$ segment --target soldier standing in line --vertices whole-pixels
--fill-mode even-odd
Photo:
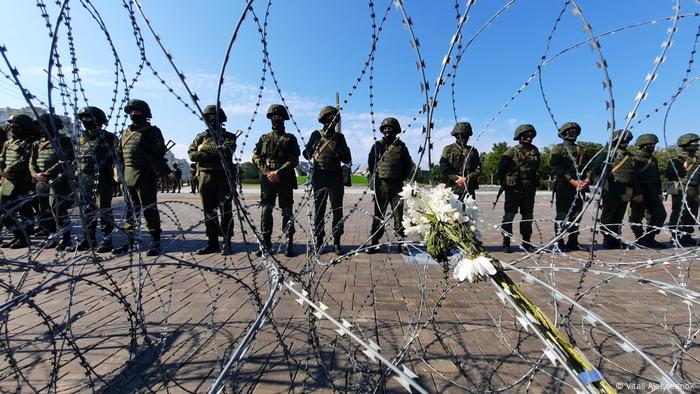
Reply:
[[[182,172],[179,168],[177,163],[173,163],[172,177],[173,183],[172,192],[175,193],[179,193],[181,192],[182,184]]]
[[[497,173],[498,178],[505,191],[504,215],[502,220],[503,240],[503,252],[512,253],[510,244],[514,219],[519,210],[521,214],[520,231],[523,241],[522,246],[528,253],[535,249],[531,243],[533,212],[536,192],[539,181],[538,171],[540,164],[540,154],[538,148],[532,144],[536,131],[533,125],[524,124],[517,127],[514,134],[514,140],[519,141],[519,144],[508,149],[502,156],[499,163]]]
[[[214,105],[208,105],[203,112],[204,118],[209,128],[195,137],[188,150],[189,158],[199,167],[199,187],[205,218],[206,233],[208,240],[207,246],[198,250],[197,254],[202,255],[220,252],[218,237],[221,232],[224,240],[222,254],[228,256],[231,252],[231,238],[233,234],[232,191],[227,176],[227,172],[233,177],[234,166],[233,157],[236,147],[236,136],[225,129],[222,124],[227,121],[226,115],[222,109]],[[221,209],[221,228],[217,215],[217,209]]]
[[[581,128],[576,122],[566,122],[559,128],[559,136],[565,141],[554,146],[551,151],[550,170],[555,179],[554,187],[556,198],[555,234],[559,236],[568,228],[568,241],[564,244],[563,236],[557,241],[558,248],[562,251],[568,251],[584,250],[578,241],[578,235],[580,218],[577,219],[583,208],[583,201],[589,185],[589,175],[581,173],[590,158],[586,149],[582,146],[575,143],[581,132]]]
[[[700,180],[700,168],[697,155],[699,146],[700,136],[694,133],[688,133],[678,137],[677,144],[680,151],[669,161],[665,173],[666,177],[669,181],[669,193],[672,197],[672,211],[669,222],[669,227],[673,231],[671,241],[685,247],[698,245],[698,240],[692,237],[697,220],[698,208],[700,194],[699,190]]]
[[[196,163],[191,163],[190,166],[190,181],[191,193],[196,195],[198,186],[197,165]]]
[[[25,222],[32,216],[33,211],[30,193],[34,190],[29,165],[31,157],[32,145],[35,139],[35,125],[31,117],[23,114],[11,116],[8,120],[9,128],[11,132],[11,138],[6,141],[0,154],[0,176],[2,180],[0,187],[0,207],[2,211],[2,225],[13,231],[13,239],[2,244],[3,248],[19,249],[29,246],[28,234],[31,230],[25,226]]]
[[[80,139],[80,154],[79,167],[81,171],[81,199],[84,204],[87,227],[84,238],[77,246],[77,251],[84,251],[96,244],[96,231],[98,218],[101,226],[102,239],[96,248],[96,253],[106,253],[113,249],[111,235],[114,228],[114,219],[112,213],[111,206],[114,190],[114,165],[118,139],[116,135],[103,129],[107,122],[107,118],[104,112],[99,108],[89,106],[80,110],[78,117],[85,130]]]
[[[70,223],[68,213],[73,204],[72,194],[68,177],[64,172],[64,164],[72,165],[75,156],[71,139],[67,136],[59,134],[59,130],[63,129],[63,122],[57,115],[43,114],[37,120],[41,130],[44,130],[47,134],[33,144],[30,166],[31,174],[37,185],[37,198],[39,205],[39,226],[55,236],[49,235],[45,248],[55,248],[63,251],[71,245]],[[57,231],[63,231],[60,244],[56,238]]]
[[[344,229],[342,221],[343,213],[342,203],[343,203],[344,188],[341,163],[349,164],[352,160],[350,150],[343,134],[335,130],[340,120],[339,110],[331,106],[326,106],[320,112],[318,121],[323,124],[322,130],[317,130],[312,133],[303,153],[306,159],[313,162],[312,184],[314,193],[314,233],[316,241],[315,246],[320,253],[325,235],[325,215],[327,199],[330,199],[332,215],[333,243],[334,252],[338,255],[342,254],[341,239]]]
[[[600,219],[603,236],[603,247],[607,249],[620,249],[623,245],[620,239],[622,222],[629,202],[633,196],[638,194],[640,190],[634,175],[635,169],[635,162],[634,157],[627,149],[629,143],[633,138],[632,133],[627,130],[618,130],[613,133],[612,144],[613,149],[608,170],[603,181],[602,197],[602,210]],[[600,159],[604,159],[604,155],[600,155]]]
[[[126,224],[127,240],[124,245],[113,250],[113,254],[122,254],[131,251],[137,242],[136,235],[137,231],[135,215],[139,215],[142,210],[151,239],[151,243],[147,256],[156,256],[160,254],[161,223],[157,205],[157,188],[156,181],[159,175],[167,172],[167,162],[165,158],[166,148],[163,136],[159,128],[150,124],[149,120],[152,116],[150,108],[146,102],[138,99],[131,99],[125,107],[125,112],[129,114],[132,124],[125,129],[121,137],[119,155],[124,168],[124,180],[131,199],[127,201]]]
[[[288,235],[285,256],[293,257],[293,236],[295,232],[292,208],[293,204],[293,191],[297,186],[295,169],[299,162],[300,151],[298,143],[294,135],[285,132],[284,120],[289,120],[289,116],[285,107],[279,104],[272,104],[267,111],[267,118],[271,120],[272,131],[261,136],[254,149],[252,160],[260,172],[261,192],[260,202],[262,206],[261,219],[261,230],[263,238],[263,248],[271,251],[271,239],[273,224],[272,214],[276,199],[279,199],[279,205],[282,211],[283,223],[283,229]],[[259,250],[258,255],[263,253]]]
[[[639,189],[630,202],[629,222],[632,223],[631,228],[639,245],[651,248],[665,248],[665,245],[655,240],[655,236],[659,233],[667,215],[663,203],[660,172],[657,159],[653,155],[658,139],[654,134],[641,134],[634,143],[639,149],[635,159],[635,175]],[[646,217],[647,229],[643,228],[641,224],[644,217]]]
[[[394,229],[400,240],[405,238],[403,226],[403,202],[399,196],[405,180],[409,179],[413,163],[409,152],[404,142],[396,137],[402,129],[397,119],[390,117],[383,120],[380,126],[380,131],[385,135],[382,139],[375,142],[369,153],[368,160],[369,169],[375,193],[374,202],[374,214],[372,226],[370,247],[366,253],[374,253],[379,250],[375,247],[385,231],[382,223],[389,204],[393,211]],[[407,254],[409,250],[402,244],[399,249],[402,253]]]
[[[467,122],[457,122],[450,134],[456,138],[456,142],[446,146],[443,150],[440,160],[440,169],[443,180],[448,186],[452,187],[454,192],[459,195],[461,201],[466,194],[475,199],[475,191],[479,186],[478,182],[481,171],[481,162],[478,150],[474,147],[467,144],[469,137],[473,134],[471,125]]]

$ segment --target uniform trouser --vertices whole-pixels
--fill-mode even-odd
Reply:
[[[645,236],[652,239],[660,232],[660,228],[663,226],[667,215],[663,203],[661,194],[643,194],[643,199],[640,204],[630,200],[629,216],[629,220],[631,224],[631,228],[637,239]],[[647,225],[646,231],[641,224],[644,217]]]
[[[194,177],[190,180],[191,193],[195,194],[198,190],[198,178]]]
[[[114,228],[114,221],[111,207],[114,184],[110,173],[98,177],[86,174],[83,178],[83,182],[81,191],[85,217],[87,221],[87,231],[92,240],[96,240],[95,239],[98,218],[100,222],[103,238],[110,236]]]
[[[576,188],[569,184],[558,182],[555,187],[556,201],[555,234],[559,235],[568,228],[569,239],[578,237],[580,218],[576,220],[583,208],[583,201],[585,197],[584,193],[577,192]]]
[[[698,201],[699,196],[698,185],[689,185],[677,194],[672,195],[672,212],[669,221],[669,229],[683,232],[689,235],[692,234],[697,223],[696,218],[697,218],[699,202]]]
[[[404,232],[402,224],[403,218],[403,202],[399,195],[402,188],[402,184],[401,180],[382,179],[377,179],[375,184],[374,215],[371,231],[372,237],[372,243],[376,243],[382,236],[384,232],[384,227],[382,224],[387,208],[390,204],[393,212],[394,228],[400,238],[404,238]]]
[[[19,194],[8,196],[0,196],[0,205],[2,214],[1,219],[2,225],[13,232],[13,238],[27,240],[29,228],[24,225],[32,216],[33,212],[32,199],[30,195],[26,194]]]
[[[513,221],[519,210],[521,215],[520,228],[520,234],[525,242],[530,242],[533,227],[532,223],[535,197],[536,192],[535,188],[524,188],[521,190],[506,188],[505,191],[504,214],[502,222],[502,230],[505,232],[503,240],[504,244],[510,244],[510,237],[513,232]]]
[[[37,198],[39,206],[39,226],[50,233],[55,233],[59,228],[69,225],[69,219],[68,212],[73,204],[70,186],[67,179],[63,178],[54,182],[50,185],[46,183],[37,183]],[[70,236],[69,228],[63,235]]]
[[[205,218],[205,226],[208,239],[218,239],[219,233],[223,234],[225,240],[229,240],[233,234],[233,229],[232,196],[226,176],[223,171],[217,172],[207,172],[201,171],[199,177],[199,187]],[[218,219],[217,210],[221,210],[221,227]]]
[[[335,240],[339,240],[344,231],[344,226],[342,221],[343,215],[342,202],[343,204],[344,186],[342,180],[342,174],[339,172],[333,172],[316,170],[313,175],[314,204],[315,210],[314,223],[315,235],[317,239],[323,239],[325,236],[325,215],[327,200],[330,199],[332,215],[332,229]]]
[[[177,190],[178,193],[180,193],[182,185],[182,181],[180,179],[176,179],[174,180],[173,181],[172,187],[172,191],[174,194]]]
[[[293,201],[293,188],[289,186],[277,185],[266,183],[261,184],[261,194],[260,203],[262,207],[261,214],[261,231],[264,236],[271,236],[273,225],[273,220],[272,215],[276,200],[279,200],[279,206],[282,212],[283,224],[283,231],[288,232],[290,238],[295,232],[294,222],[292,213]]]
[[[602,229],[604,230],[603,235],[605,239],[616,239],[610,233],[621,235],[621,225],[629,202],[624,200],[617,194],[603,191],[602,198],[602,210],[600,220]]]
[[[153,174],[143,173],[137,180],[136,185],[127,187],[131,198],[131,203],[127,202],[126,219],[126,223],[125,228],[128,235],[136,239],[136,226],[134,212],[138,215],[142,208],[148,231],[152,237],[159,238],[161,231],[159,212],[157,206],[157,193],[156,178]]]

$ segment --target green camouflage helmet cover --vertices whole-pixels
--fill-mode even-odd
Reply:
[[[533,134],[533,138],[537,134],[536,130],[534,126],[530,124],[520,124],[516,129],[514,133],[514,140],[519,140],[525,133],[532,132]]]
[[[567,130],[571,129],[575,129],[576,131],[576,136],[580,135],[581,131],[581,128],[579,124],[575,122],[565,122],[559,129],[559,134],[561,135]]]
[[[338,109],[332,106],[326,106],[321,109],[321,110],[318,117],[318,121],[321,123],[324,123],[324,118],[329,115],[334,116],[338,114]]]
[[[380,127],[380,131],[383,131],[384,127],[388,126],[393,128],[394,132],[394,133],[398,133],[401,131],[401,127],[399,122],[396,118],[390,117],[386,117],[381,123]]]
[[[149,105],[145,101],[137,99],[130,99],[124,109],[127,114],[133,109],[141,111],[146,118],[152,118],[152,114]]]
[[[282,116],[284,120],[289,120],[290,118],[288,113],[286,109],[283,105],[277,104],[273,104],[268,108],[267,115],[267,119],[271,119],[272,115],[278,115]]]
[[[34,121],[30,116],[23,114],[12,115],[12,116],[8,118],[7,123],[10,124],[15,123],[19,125],[22,129],[27,130],[32,130],[34,127]]]
[[[95,120],[97,124],[101,125],[105,125],[108,123],[106,115],[103,110],[97,107],[91,106],[86,106],[81,109],[78,113],[78,119],[86,118]]]
[[[37,122],[42,125],[48,129],[52,129],[52,119],[56,130],[61,130],[64,126],[62,119],[59,116],[46,113],[38,116]]]
[[[204,108],[203,113],[203,114],[206,118],[207,115],[211,115],[216,116],[217,114],[217,106],[215,105],[208,105]],[[218,107],[218,111],[219,121],[223,123],[227,121],[227,117],[223,109],[219,108]]]
[[[612,142],[615,143],[621,138],[622,138],[626,141],[630,141],[634,138],[633,137],[632,133],[628,130],[624,130],[624,134],[623,135],[623,130],[617,130],[613,132],[612,138]]]
[[[641,136],[640,134],[635,142],[635,146],[639,146],[651,144],[657,144],[659,141],[656,135],[652,134],[642,134]]]
[[[700,140],[700,136],[694,133],[688,133],[680,136],[677,141],[677,145],[682,147],[690,144],[693,142]]]
[[[473,135],[472,127],[469,122],[457,122],[453,128],[451,135],[454,136],[465,134],[469,137]]]

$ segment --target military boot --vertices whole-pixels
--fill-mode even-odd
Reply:
[[[260,248],[256,253],[256,257],[261,257],[263,253],[263,249],[267,250],[269,252],[267,253],[272,253],[271,242],[271,234],[263,234],[263,241],[260,247]]]
[[[232,253],[231,241],[229,237],[228,239],[224,239],[223,246],[221,252],[222,255],[225,256],[231,255]]]
[[[323,237],[317,237],[315,243],[315,248],[319,255],[322,254],[323,254],[323,241],[324,241]]]
[[[569,251],[586,251],[587,249],[581,245],[578,241],[578,236],[576,235],[570,235],[566,244],[566,249]]]
[[[106,238],[104,238],[98,245],[96,249],[97,254],[98,253],[105,253],[109,252],[113,250],[113,244],[110,237]]]
[[[76,247],[76,250],[79,251],[86,251],[90,249],[90,243],[88,239],[86,238],[84,238],[84,239],[80,241]]]
[[[378,241],[374,239],[372,239],[369,246],[366,250],[366,253],[369,254],[373,254],[379,252]]]
[[[133,238],[129,237],[125,243],[121,246],[112,250],[112,254],[116,255],[120,255],[128,253],[134,249],[135,245],[135,241]]]
[[[199,255],[204,255],[208,254],[217,253],[220,251],[219,246],[218,237],[209,237],[207,246],[198,250],[197,250],[196,254]]]
[[[61,251],[68,249],[72,246],[72,242],[71,240],[70,233],[66,232],[65,231],[60,242],[56,247],[56,250]]]
[[[293,240],[293,236],[291,235],[289,235],[286,247],[285,254],[286,257],[293,257],[294,255],[293,246],[294,248]]]
[[[665,249],[666,245],[655,240],[654,237],[649,234],[640,239],[638,243],[640,245],[648,248],[655,249]]]
[[[341,242],[339,237],[338,237],[334,239],[333,247],[335,255],[341,255],[342,253],[342,249]]]
[[[621,244],[619,240],[610,236],[605,236],[602,244],[603,248],[608,249],[620,249],[622,245]]]
[[[684,247],[689,247],[698,246],[698,240],[694,238],[689,234],[684,234],[679,240],[680,245]]]
[[[527,253],[531,253],[536,250],[535,246],[530,242],[530,238],[523,237],[523,242],[521,246]]]
[[[151,243],[150,247],[147,252],[147,256],[157,256],[161,254],[160,234],[153,233],[151,236]],[[217,250],[218,252],[218,247]]]

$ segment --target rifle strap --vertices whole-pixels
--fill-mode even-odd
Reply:
[[[319,154],[320,155],[326,148],[330,143],[332,141],[332,137],[327,139],[323,137],[321,137],[324,142],[318,150],[317,149],[313,156],[314,162],[317,158]]]
[[[612,168],[611,173],[615,174],[617,170],[628,160],[630,156],[628,155],[627,155],[616,165]]]

